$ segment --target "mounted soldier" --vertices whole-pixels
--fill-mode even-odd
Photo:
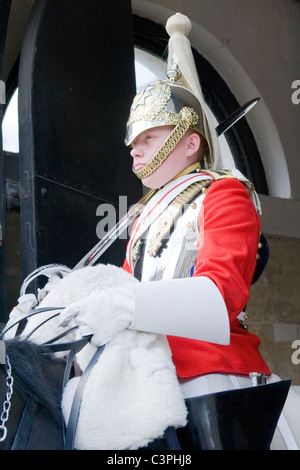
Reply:
[[[133,227],[123,268],[141,281],[88,298],[68,307],[61,315],[61,323],[66,325],[72,317],[82,334],[92,334],[91,343],[100,347],[125,328],[140,331],[166,335],[170,346],[177,375],[185,399],[218,392],[251,387],[251,373],[257,373],[271,382],[276,380],[259,352],[260,339],[243,326],[243,311],[248,301],[250,287],[255,273],[260,243],[260,204],[253,185],[238,171],[214,171],[219,161],[219,151],[216,131],[210,121],[187,36],[191,26],[189,18],[177,13],[168,20],[166,28],[170,36],[167,79],[153,83],[139,92],[133,101],[127,125],[125,144],[130,146],[134,172],[144,185],[155,191]]]
[[[190,448],[203,449],[268,448],[286,396],[286,387],[271,371],[259,351],[260,339],[244,327],[243,322],[251,284],[257,277],[257,258],[261,246],[260,203],[253,184],[237,170],[220,170],[218,140],[203,97],[188,37],[191,25],[187,17],[177,13],[168,20],[166,28],[170,36],[167,79],[152,83],[139,92],[133,101],[128,121],[125,142],[131,149],[134,173],[150,191],[145,204],[133,226],[123,267],[122,283],[104,283],[103,268],[86,268],[67,275],[56,287],[73,292],[72,303],[59,303],[58,289],[53,288],[40,305],[67,305],[58,318],[63,328],[76,324],[81,336],[91,335],[91,349],[105,348],[100,360],[94,368],[83,397],[82,412],[87,414],[78,423],[78,432],[90,442],[77,441],[77,448],[137,448],[162,449]],[[78,294],[72,281],[81,282],[80,271],[87,287],[95,282],[102,292],[87,290]],[[252,388],[252,380],[276,386],[276,396],[268,386]],[[100,428],[107,425],[110,441],[99,438]],[[69,400],[65,396],[67,423],[71,413],[72,389]],[[122,432],[115,436],[115,423],[123,416]],[[138,351],[145,353],[145,372],[143,376]],[[126,434],[126,426],[134,425],[134,416],[142,422]],[[102,408],[95,428],[90,424],[97,413],[97,407]],[[84,370],[88,362],[78,354],[80,367]],[[157,420],[157,425],[147,435],[147,428]],[[264,426],[258,419],[264,411]],[[107,381],[112,385],[110,389],[104,387]],[[275,396],[283,398],[279,404]]]

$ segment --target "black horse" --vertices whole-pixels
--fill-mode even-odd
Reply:
[[[24,340],[16,339],[6,341],[6,352],[11,368],[11,374],[13,378],[13,390],[8,418],[5,424],[7,431],[7,436],[0,444],[0,450],[58,450],[63,449],[63,421],[61,409],[61,401],[65,368],[66,364],[64,360],[58,359],[49,353],[49,349]],[[7,386],[6,381],[8,364],[0,366],[0,414],[2,412],[2,404],[6,401]],[[0,435],[0,439],[4,434],[4,430]],[[0,429],[2,424],[0,415]]]
[[[73,426],[69,426],[65,433],[61,408],[61,402],[66,373],[66,360],[58,359],[49,352],[49,347],[41,346],[22,339],[6,340],[6,350],[10,365],[13,379],[13,392],[7,421],[3,422],[3,414],[0,409],[0,440],[4,434],[2,424],[7,428],[7,436],[0,444],[0,450],[60,450],[73,448],[74,432]],[[182,449],[263,450],[269,449],[272,438],[290,386],[290,379],[262,386],[223,392],[187,399],[186,403],[190,414],[193,418],[178,436]],[[7,384],[7,371],[9,364],[0,366],[0,406],[7,401],[6,395],[9,388]],[[81,377],[83,386],[91,368],[101,352],[100,347]],[[218,420],[212,424],[208,418],[211,409],[218,410]]]

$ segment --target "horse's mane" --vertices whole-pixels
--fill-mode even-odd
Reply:
[[[57,415],[61,413],[61,398],[62,392],[61,385],[63,373],[62,360],[56,358],[51,354],[47,348],[22,339],[15,339],[6,341],[6,349],[12,368],[12,374],[17,392],[24,399],[32,398],[43,406],[49,409]]]

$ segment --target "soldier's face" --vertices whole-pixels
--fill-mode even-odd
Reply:
[[[131,155],[133,159],[133,167],[134,171],[141,170],[153,157],[164,143],[173,128],[172,126],[164,126],[160,127],[156,127],[145,131],[138,136],[131,144]],[[142,181],[144,185],[150,188],[159,188],[164,185],[172,179],[190,163],[187,158],[186,150],[187,146],[188,135],[186,135],[177,145],[164,162],[149,176],[143,179]]]

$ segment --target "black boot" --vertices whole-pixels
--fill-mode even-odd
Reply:
[[[269,384],[222,392],[186,399],[186,403],[188,411],[188,422],[187,426],[177,431],[182,450],[269,450],[275,429],[283,407],[291,384],[290,379]]]

